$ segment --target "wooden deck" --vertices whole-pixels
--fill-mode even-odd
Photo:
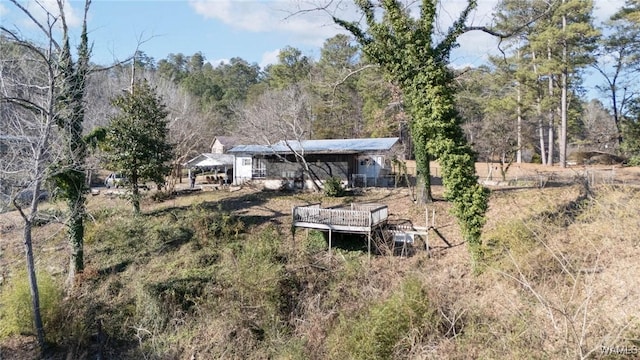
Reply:
[[[388,215],[388,206],[380,204],[360,204],[352,203],[350,209],[336,209],[322,208],[318,205],[300,206],[294,207],[292,211],[293,222],[293,226],[297,227],[317,229],[351,233],[361,233],[368,234],[372,232],[375,227],[383,225],[387,221]]]

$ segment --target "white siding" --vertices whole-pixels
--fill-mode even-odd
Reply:
[[[213,144],[212,147],[211,152],[217,154],[221,154],[225,152],[225,149],[223,144],[221,143],[216,139]]]
[[[234,176],[234,184],[238,185],[250,180],[251,180],[252,176],[252,157],[248,155],[241,155],[235,157]]]

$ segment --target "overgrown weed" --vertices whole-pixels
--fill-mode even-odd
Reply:
[[[10,335],[25,334],[36,334],[33,322],[33,311],[29,281],[26,270],[18,270],[3,287],[0,296],[0,337],[6,337]],[[37,271],[36,277],[39,294],[40,312],[47,342],[54,343],[65,337],[63,317],[63,292],[60,283],[48,273],[43,271]]]
[[[144,216],[129,219],[128,212],[104,211],[88,224],[86,253],[87,267],[64,299],[64,332],[58,343],[70,349],[69,354],[80,355],[80,348],[94,354],[102,346],[105,358],[219,358],[242,359],[271,358],[299,359],[364,358],[596,358],[601,345],[630,346],[640,332],[636,315],[640,297],[637,287],[637,252],[640,205],[640,192],[610,187],[593,189],[593,196],[576,207],[570,204],[579,197],[579,187],[530,190],[492,194],[492,213],[483,238],[483,271],[473,274],[465,246],[443,249],[430,256],[419,253],[407,258],[367,256],[366,252],[333,248],[330,255],[323,233],[311,231],[301,242],[290,244],[288,222],[265,222],[255,226],[246,226],[242,217],[209,203],[165,205]],[[240,198],[274,213],[284,214],[291,200],[271,194],[243,194]],[[295,194],[296,202],[324,201],[324,206],[341,203],[312,194]],[[402,210],[418,219],[424,218],[424,209],[412,206]],[[445,233],[450,222],[441,211],[437,223]],[[359,201],[381,199],[364,196]]]

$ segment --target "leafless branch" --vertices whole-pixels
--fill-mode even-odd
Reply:
[[[53,22],[49,23],[49,27],[46,27],[37,20],[30,11],[23,6],[16,0],[10,0],[13,4],[23,12],[33,23],[35,25],[43,32],[46,37],[54,47],[58,50],[60,50],[60,47],[56,40],[53,38],[51,29],[57,20],[39,1],[35,2],[46,12],[48,19],[54,18]]]
[[[347,80],[351,77],[358,74],[363,71],[371,68],[375,68],[379,67],[378,65],[374,64],[369,64],[352,71],[351,71],[340,80],[333,85],[333,95],[335,95],[336,89],[339,86],[343,84]]]

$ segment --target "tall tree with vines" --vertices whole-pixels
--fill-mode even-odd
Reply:
[[[411,118],[410,127],[418,171],[426,186],[427,198],[431,198],[429,160],[438,160],[442,168],[443,184],[446,190],[445,197],[453,203],[453,212],[460,224],[463,236],[469,244],[473,259],[477,259],[481,231],[485,221],[485,214],[488,207],[488,190],[478,184],[475,172],[475,155],[467,142],[461,127],[462,120],[456,110],[453,83],[453,72],[448,68],[450,53],[457,45],[457,37],[467,30],[464,23],[476,5],[476,0],[470,0],[458,18],[440,41],[436,41],[437,0],[422,0],[419,16],[414,16],[397,0],[383,0],[375,4],[369,0],[357,0],[356,4],[363,13],[366,24],[366,28],[357,23],[345,21],[334,17],[334,21],[354,35],[361,46],[364,54],[383,68],[388,77],[401,88],[404,98],[404,105]]]
[[[83,137],[83,125],[85,112],[84,95],[86,86],[85,80],[89,71],[89,62],[90,52],[87,33],[87,16],[91,1],[85,0],[84,14],[80,44],[78,48],[78,59],[75,63],[72,58],[69,42],[69,33],[63,9],[64,3],[59,1],[60,15],[63,31],[63,38],[59,64],[62,76],[58,77],[59,94],[57,100],[57,105],[59,112],[57,119],[63,145],[63,156],[54,166],[52,178],[59,192],[59,196],[66,201],[69,213],[67,223],[67,237],[71,248],[71,252],[68,278],[72,280],[75,274],[84,270],[84,221],[86,216],[85,195],[88,189],[87,184],[85,164],[87,154],[85,141]]]

